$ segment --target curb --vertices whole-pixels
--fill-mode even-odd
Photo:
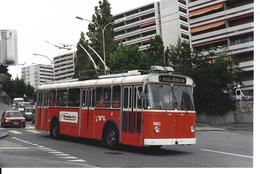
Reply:
[[[221,128],[207,127],[196,127],[196,129],[194,130],[199,131],[224,131],[226,130]]]
[[[1,128],[0,129],[0,139],[3,138],[7,137],[9,135],[7,131],[5,129]]]

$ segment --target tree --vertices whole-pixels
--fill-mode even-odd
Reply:
[[[27,99],[33,99],[35,96],[35,92],[33,87],[29,84],[25,84],[25,82],[17,77],[13,80],[12,81],[10,77],[7,79],[6,79],[3,85],[3,90],[7,93],[10,98],[21,97],[25,97],[25,95]]]
[[[175,71],[180,73],[187,74],[188,74],[192,67],[192,61],[190,44],[187,42],[180,39],[178,39],[177,44],[174,46],[170,46],[170,47],[167,52],[168,57],[167,60],[170,66],[172,66]]]
[[[117,45],[115,41],[114,42],[114,37],[113,24],[110,22],[113,22],[113,15],[111,14],[111,10],[110,3],[106,0],[100,0],[98,3],[99,5],[95,7],[95,12],[92,17],[92,23],[90,23],[88,27],[89,31],[88,30],[87,35],[89,38],[89,42],[90,46],[94,48],[97,52],[99,55],[103,57],[103,38],[102,31],[107,24],[111,23],[111,25],[109,25],[105,28],[104,32],[105,38],[105,42],[106,58],[109,59],[109,54],[110,54],[115,50],[116,50]],[[104,67],[102,66],[97,58],[96,61],[100,66],[100,67]],[[95,56],[94,56],[92,57],[97,57]]]
[[[161,36],[157,35],[155,38],[151,39],[150,43],[150,47],[147,49],[146,53],[149,58],[149,63],[148,61],[149,66],[148,64],[149,67],[153,65],[161,65],[161,66],[165,65],[164,48],[163,42]]]
[[[235,83],[239,81],[239,75],[241,71],[236,62],[228,56],[226,52],[224,52],[221,54],[216,54],[214,50],[204,54],[192,52],[189,43],[179,40],[175,46],[170,46],[168,54],[168,60],[170,65],[174,68],[176,72],[184,74],[190,76],[194,81],[196,85],[194,89],[194,96],[196,111],[199,113],[204,113],[214,115],[223,114],[229,111],[234,109],[234,103],[229,96],[230,95],[226,92],[230,90],[230,86]]]
[[[93,70],[94,68],[93,64],[90,60],[90,59],[86,53],[80,45],[81,45],[89,52],[88,46],[88,42],[85,38],[85,34],[82,32],[81,31],[80,38],[80,39],[77,45],[77,48],[76,57],[74,61],[75,65],[74,76],[74,78],[79,78],[85,71],[89,70]]]
[[[223,114],[235,108],[235,104],[232,100],[227,92],[232,84],[239,81],[238,78],[241,71],[238,67],[236,63],[231,59],[227,59],[227,57],[222,55],[215,55],[214,61],[209,62],[207,59],[202,63],[193,68],[191,75],[194,80],[196,84],[196,88],[194,90],[194,95],[196,110],[200,113],[205,112],[203,113],[214,115]]]
[[[109,60],[110,67],[112,71],[122,71],[138,69],[142,69],[144,70],[149,68],[147,66],[148,62],[148,58],[146,54],[142,53],[139,51],[139,47],[136,45],[120,45],[115,52],[110,55],[110,62]]]

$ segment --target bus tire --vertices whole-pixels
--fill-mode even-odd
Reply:
[[[58,139],[60,135],[59,125],[59,121],[57,119],[53,119],[51,123],[50,130],[50,136],[53,138]]]
[[[119,132],[116,126],[115,126],[111,124],[110,124],[106,126],[104,130],[103,137],[103,145],[108,148],[110,149],[114,149],[118,147],[119,141]]]

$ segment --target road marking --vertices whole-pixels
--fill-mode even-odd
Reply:
[[[25,131],[29,132],[36,134],[39,134],[41,132],[34,130],[27,130]]]
[[[29,147],[24,147],[16,146],[18,147],[11,146],[13,147],[8,146],[10,147],[0,147],[0,150],[26,150],[31,148]]]
[[[26,126],[26,129],[35,129],[35,127],[33,126]]]
[[[231,133],[218,131],[210,131],[213,133],[223,134],[230,135],[239,135],[236,133]]]
[[[77,157],[71,156],[66,156],[64,157],[60,157],[58,158],[69,159],[79,159]]]
[[[86,160],[80,159],[76,159],[74,160],[69,160],[67,161],[74,162],[86,162]]]
[[[251,156],[244,155],[232,153],[220,151],[213,150],[207,149],[199,149],[203,151],[218,153],[221,154],[223,154],[235,156],[247,158],[252,158],[253,160],[253,157]]]
[[[23,133],[16,130],[8,130],[8,132],[15,134],[21,134]]]
[[[62,153],[60,154],[53,154],[56,156],[71,156],[68,154]]]

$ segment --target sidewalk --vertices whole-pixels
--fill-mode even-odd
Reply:
[[[5,137],[8,136],[8,131],[7,133],[6,129],[2,128],[0,128],[0,139]]]
[[[196,127],[196,131],[223,131],[227,130],[236,131],[253,131],[253,124],[248,123],[242,124],[230,124],[214,125],[202,124],[198,123]]]

